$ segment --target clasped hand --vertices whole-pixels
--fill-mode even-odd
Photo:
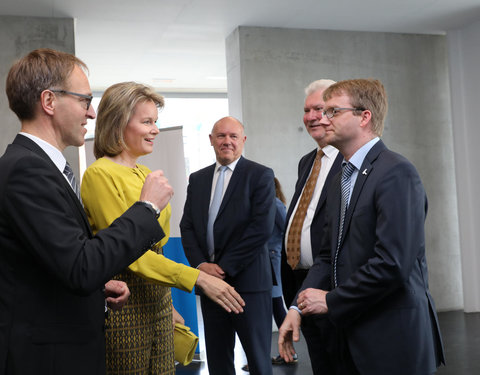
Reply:
[[[197,280],[197,284],[209,298],[218,304],[228,312],[233,312],[237,314],[243,312],[244,301],[234,288],[224,281],[225,275],[224,271],[217,264],[209,263],[204,263],[197,267],[201,270]]]
[[[328,308],[326,302],[326,296],[327,292],[320,289],[308,288],[299,293],[297,300],[297,305],[303,315],[320,314],[324,314],[328,312]]]

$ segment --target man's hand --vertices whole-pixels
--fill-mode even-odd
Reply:
[[[200,264],[198,267],[198,269],[210,275],[221,279],[225,279],[225,273],[221,267],[217,264],[213,263],[208,263],[207,262]]]
[[[279,330],[278,347],[280,356],[288,363],[293,361],[293,355],[296,353],[293,345],[293,341],[298,342],[300,338],[299,330],[301,322],[301,316],[295,309],[290,309],[287,314]]]
[[[109,280],[105,285],[105,295],[108,307],[109,307],[113,310],[119,310],[125,305],[128,300],[130,293],[129,289],[126,283],[122,281],[118,280]]]
[[[200,273],[197,279],[196,285],[201,288],[204,293],[212,300],[218,304],[228,312],[233,312],[237,314],[243,312],[243,306],[245,306],[245,302],[232,286],[217,277],[208,274],[200,270]]]
[[[168,181],[161,170],[157,170],[148,174],[145,180],[140,196],[140,200],[145,201],[149,201],[153,203],[161,210],[165,208],[173,195],[173,189],[168,183]]]
[[[297,304],[303,315],[320,314],[325,314],[329,311],[326,302],[326,296],[327,292],[320,289],[308,288],[299,293],[297,300]]]

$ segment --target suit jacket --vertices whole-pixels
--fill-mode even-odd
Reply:
[[[236,288],[237,292],[255,292],[272,290],[271,266],[267,246],[267,242],[273,230],[275,215],[275,204],[274,177],[271,169],[241,157],[234,170],[222,201],[214,226],[215,262],[225,271],[226,275],[225,281]],[[203,262],[209,262],[206,235],[213,176],[215,164],[191,174],[187,191],[187,197],[180,225],[182,241],[186,256],[192,266],[196,267]]]
[[[133,206],[108,229],[93,237],[82,206],[67,181],[45,152],[34,142],[19,134],[0,160],[0,374],[105,374],[104,326],[104,296],[103,289],[105,282],[137,258],[164,235],[162,230],[146,206],[139,204]]]
[[[366,156],[358,175],[347,211],[337,263],[337,273],[338,287],[334,287],[333,266],[337,244],[340,203],[340,175],[336,176],[327,197],[327,222],[324,242],[320,254],[304,282],[302,289],[309,287],[331,290],[327,295],[328,316],[346,338],[354,362],[360,373],[376,375],[432,374],[444,359],[443,349],[435,307],[428,288],[428,275],[425,254],[424,222],[427,210],[426,194],[416,169],[407,159],[387,149],[383,142],[379,140]]]
[[[343,157],[339,152],[328,174],[321,192],[320,196],[311,225],[310,235],[311,237],[312,257],[314,260],[319,253],[321,245],[322,233],[325,221],[325,211],[327,192],[330,185],[334,177],[341,169],[341,164]],[[313,165],[317,152],[316,148],[309,153],[303,156],[300,160],[298,166],[298,178],[295,187],[295,191],[288,209],[285,226],[287,227],[291,216],[304,187]],[[285,237],[282,242],[282,264],[281,269],[283,293],[286,305],[290,306],[298,290],[293,273],[293,270],[287,262],[285,243]],[[285,228],[284,236],[288,235]]]

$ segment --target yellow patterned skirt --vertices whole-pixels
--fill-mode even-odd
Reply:
[[[114,278],[126,282],[131,292],[128,302],[121,311],[110,311],[106,323],[106,363],[108,375],[158,375],[175,374],[172,313],[172,302],[170,288],[158,285],[147,281],[127,270]]]

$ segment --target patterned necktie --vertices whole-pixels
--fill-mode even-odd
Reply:
[[[80,191],[78,184],[77,184],[75,176],[71,168],[70,164],[67,161],[66,163],[63,173],[67,178],[72,188],[80,202],[81,202]]]
[[[343,165],[341,180],[341,203],[340,212],[339,229],[337,242],[337,246],[335,254],[334,265],[334,278],[335,288],[337,285],[337,261],[340,248],[340,245],[343,233],[343,229],[344,225],[346,212],[348,208],[348,200],[350,195],[351,185],[351,175],[355,170],[355,166],[349,162],[348,162]]]
[[[309,205],[313,195],[317,181],[321,166],[321,159],[324,154],[322,150],[318,150],[310,175],[304,187],[301,197],[291,224],[289,230],[287,240],[287,247],[286,251],[287,257],[287,261],[291,268],[295,269],[299,262],[300,258],[301,248],[300,244],[303,225]]]
[[[221,204],[224,185],[225,172],[228,168],[226,166],[222,166],[218,169],[219,175],[216,184],[212,201],[209,210],[207,229],[207,240],[208,252],[210,261],[214,261],[214,242],[213,229],[214,223],[216,218]]]

